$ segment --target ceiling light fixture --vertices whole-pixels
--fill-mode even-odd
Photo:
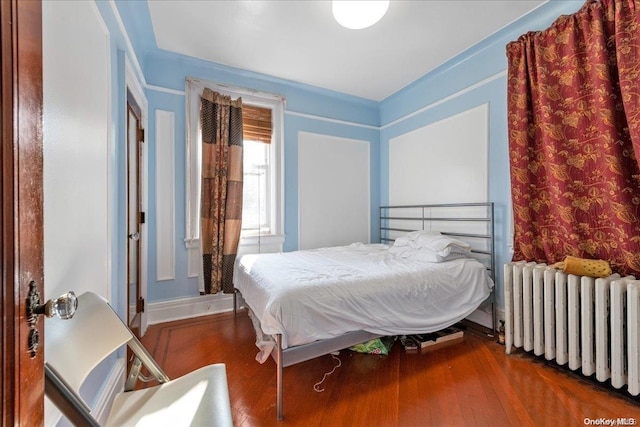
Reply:
[[[339,24],[349,29],[361,29],[369,27],[379,21],[385,14],[389,7],[389,0],[365,1],[361,0],[351,1],[346,1],[332,0],[332,9],[334,17]]]

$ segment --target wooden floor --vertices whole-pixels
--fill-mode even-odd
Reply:
[[[271,359],[260,365],[256,360],[255,336],[249,317],[244,312],[235,317],[227,313],[151,326],[142,341],[170,377],[177,377],[206,364],[222,362],[226,364],[233,417],[235,426],[473,426],[584,426],[590,420],[613,419],[616,424],[620,418],[634,418],[628,425],[637,425],[640,421],[640,401],[602,388],[578,376],[526,354],[505,355],[503,346],[468,332],[461,342],[424,353],[406,353],[397,341],[388,356],[365,355],[343,350],[339,355],[341,366],[322,383],[323,392],[314,392],[314,387],[338,362],[328,355],[284,369],[284,420],[276,421],[275,397],[276,393],[275,364]]]

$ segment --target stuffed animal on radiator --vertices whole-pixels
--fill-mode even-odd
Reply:
[[[564,273],[580,276],[587,276],[597,278],[606,277],[612,274],[611,268],[608,262],[603,260],[597,260],[585,259],[572,256],[566,256],[565,260],[552,265],[553,268],[561,269]]]

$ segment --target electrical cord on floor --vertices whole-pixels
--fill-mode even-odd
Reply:
[[[341,365],[341,361],[339,357],[337,357],[336,353],[331,353],[332,358],[337,361],[337,363],[332,370],[324,374],[322,380],[317,383],[313,386],[314,391],[318,392],[323,392],[324,388],[320,389],[319,386],[325,381],[327,377],[334,373]]]

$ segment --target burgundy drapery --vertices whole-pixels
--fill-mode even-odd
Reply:
[[[226,293],[233,293],[233,269],[240,237],[241,228],[243,193],[243,137],[242,104],[241,98],[233,101],[230,97],[205,89],[201,98],[202,164],[201,179],[201,241],[203,261],[203,271],[204,293],[215,294],[221,290]]]
[[[547,30],[526,34],[507,46],[508,70],[508,121],[512,195],[514,214],[514,259],[553,263],[560,261],[567,255],[608,260],[616,272],[640,275],[640,82],[640,5],[634,0],[599,0],[587,2],[576,14],[561,17]]]

